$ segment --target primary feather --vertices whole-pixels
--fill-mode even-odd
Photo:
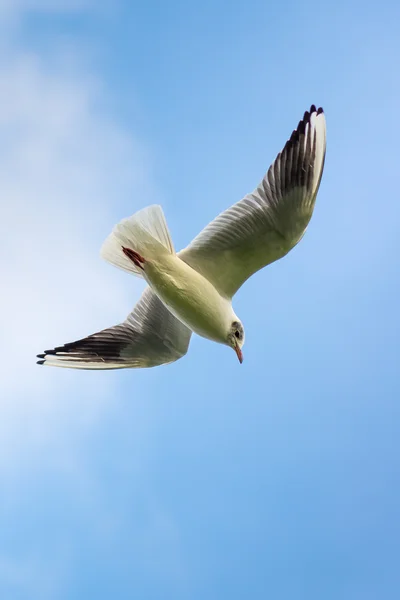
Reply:
[[[317,110],[313,104],[303,118],[257,188],[210,223],[178,256],[193,268],[203,274],[216,288],[222,295],[231,298],[241,286],[253,273],[284,256],[296,245],[303,235],[312,215],[324,165],[326,142],[325,118],[321,107]]]
[[[147,288],[139,301],[125,321],[119,325],[104,330],[77,341],[46,351],[39,357],[39,364],[54,366],[84,369],[106,369],[151,367],[166,363],[174,362],[186,354],[192,333],[187,327],[172,315],[151,289]]]

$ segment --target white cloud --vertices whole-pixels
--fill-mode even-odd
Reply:
[[[96,421],[105,409],[113,377],[101,375],[96,379],[73,372],[40,368],[35,363],[35,355],[45,349],[86,335],[123,319],[138,295],[141,285],[101,261],[98,249],[116,219],[123,216],[115,206],[132,197],[129,210],[133,212],[141,203],[134,200],[150,194],[143,152],[132,136],[128,134],[99,107],[107,93],[100,80],[74,63],[74,56],[65,61],[65,49],[60,50],[60,61],[54,53],[49,60],[37,53],[24,51],[8,39],[7,50],[0,59],[0,192],[1,211],[0,260],[2,282],[0,332],[1,389],[0,452],[0,469],[9,468],[18,459],[30,460],[36,451],[46,454],[46,443],[53,448],[67,422],[77,431]],[[31,4],[19,2],[25,7]]]
[[[73,576],[78,543],[69,527],[45,531],[49,541],[43,542],[30,526],[50,490],[50,504],[66,495],[65,504],[72,524],[79,524],[104,548],[113,547],[126,528],[123,505],[116,515],[112,499],[121,502],[118,494],[110,497],[109,482],[98,476],[98,465],[93,463],[93,441],[107,424],[114,421],[123,401],[117,389],[125,373],[76,371],[36,366],[36,354],[49,347],[71,341],[123,320],[139,295],[144,284],[100,260],[99,248],[117,220],[154,201],[147,165],[147,150],[103,107],[111,104],[108,91],[93,71],[85,66],[85,56],[61,47],[49,56],[23,48],[17,22],[24,15],[15,13],[8,39],[0,42],[0,268],[1,276],[0,313],[0,477],[2,488],[0,519],[4,541],[0,549],[0,584],[3,594],[21,597],[55,598]],[[180,544],[177,530],[140,475],[148,459],[151,428],[147,402],[135,405],[135,436],[130,429],[121,434],[121,447],[114,437],[112,469],[121,469],[129,481],[135,480],[135,496],[149,497],[148,519],[136,526],[145,546],[143,561],[150,563],[158,552],[160,573],[167,564],[180,577]],[[8,542],[14,539],[12,528],[23,528],[29,522],[29,531],[22,547]],[[142,396],[136,376],[135,393]],[[20,1],[18,6],[27,8],[28,3]],[[161,548],[167,548],[163,559]]]

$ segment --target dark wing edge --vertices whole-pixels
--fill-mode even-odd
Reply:
[[[232,297],[245,281],[254,273],[265,266],[283,257],[298,243],[304,234],[312,215],[324,167],[326,144],[326,134],[324,110],[313,105],[306,112],[258,186],[254,191],[223,212],[203,229],[185,249],[177,255],[193,268],[201,273],[212,282],[222,295]]]
[[[253,197],[260,201],[267,201],[270,206],[275,208],[276,214],[274,224],[283,237],[287,238],[296,234],[298,229],[298,221],[306,217],[308,225],[319,188],[323,172],[326,152],[326,133],[324,112],[321,106],[317,109],[315,105],[311,105],[310,110],[305,112],[283,149],[277,156],[258,187],[249,197]],[[317,118],[322,115],[322,124]]]
[[[174,362],[186,354],[192,333],[190,329],[173,316],[165,306],[150,289],[146,288],[139,301],[125,321],[118,325],[108,328],[82,339],[56,347],[38,355],[38,364],[44,365],[79,369],[102,370],[125,368],[146,368]]]

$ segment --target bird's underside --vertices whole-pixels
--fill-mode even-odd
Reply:
[[[230,299],[240,287],[253,273],[283,256],[295,246],[303,235],[312,215],[324,165],[326,140],[324,110],[313,105],[300,122],[257,188],[210,223],[185,249],[178,253],[178,257],[210,282],[221,296]],[[192,331],[170,312],[149,286],[124,322],[74,342],[48,350],[39,355],[39,364],[86,369],[104,369],[148,367],[174,362],[186,354]],[[129,222],[134,223],[135,215],[116,227],[106,242],[107,246],[104,257],[116,266],[140,275],[146,260],[145,245],[140,248],[134,235],[129,236]],[[158,215],[155,223],[150,221],[154,212],[149,209],[146,216],[146,224],[141,226],[164,251],[174,252],[166,225]]]

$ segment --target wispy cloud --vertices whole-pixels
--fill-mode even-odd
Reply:
[[[0,514],[3,534],[0,546],[0,595],[18,597],[62,598],[77,562],[75,536],[83,529],[107,552],[126,531],[126,520],[131,516],[122,505],[117,513],[114,506],[121,502],[118,485],[110,496],[110,482],[99,477],[91,454],[106,425],[114,422],[121,403],[119,384],[125,374],[81,372],[37,367],[35,355],[46,348],[82,337],[123,320],[140,294],[143,283],[111,267],[99,257],[100,246],[116,221],[153,200],[147,147],[108,110],[113,99],[98,73],[89,64],[91,49],[52,41],[52,54],[26,46],[22,32],[24,19],[29,11],[56,10],[52,2],[21,2],[0,5],[3,27],[7,32],[0,45],[0,192],[1,204],[0,267],[1,271],[0,320],[0,476],[2,491]],[[134,524],[143,546],[139,560],[150,566],[157,553],[161,573],[169,563],[180,577],[179,536],[167,512],[153,497],[150,486],[141,475],[147,460],[148,411],[144,415],[144,402],[134,406],[135,437],[130,426],[120,444],[115,439],[113,452],[124,457],[129,453],[129,463],[118,459],[111,477],[129,479],[135,503],[145,498],[144,519]],[[65,501],[66,528],[48,526],[48,512]],[[135,394],[143,397],[136,377]],[[160,555],[165,549],[169,562]],[[56,2],[59,11],[65,4]],[[49,541],[42,543],[42,533]],[[171,553],[170,540],[176,550]]]
[[[3,447],[0,451],[0,468],[9,466],[21,451],[30,455],[34,448],[44,448],[47,440],[55,441],[63,424],[75,405],[71,398],[87,396],[78,413],[73,415],[77,427],[96,421],[112,378],[105,379],[94,389],[94,380],[75,373],[39,369],[35,363],[35,354],[52,345],[78,338],[122,320],[131,307],[140,287],[101,261],[98,251],[115,218],[115,203],[131,197],[131,212],[137,207],[134,198],[149,189],[145,155],[132,135],[128,134],[102,108],[108,95],[100,79],[77,63],[73,54],[67,56],[64,48],[55,49],[51,57],[20,47],[14,38],[6,39],[7,50],[0,59],[0,95],[2,99],[0,115],[0,190],[2,217],[0,242],[2,283],[0,360],[2,365],[0,430]],[[19,2],[12,10],[45,9],[48,3]]]

